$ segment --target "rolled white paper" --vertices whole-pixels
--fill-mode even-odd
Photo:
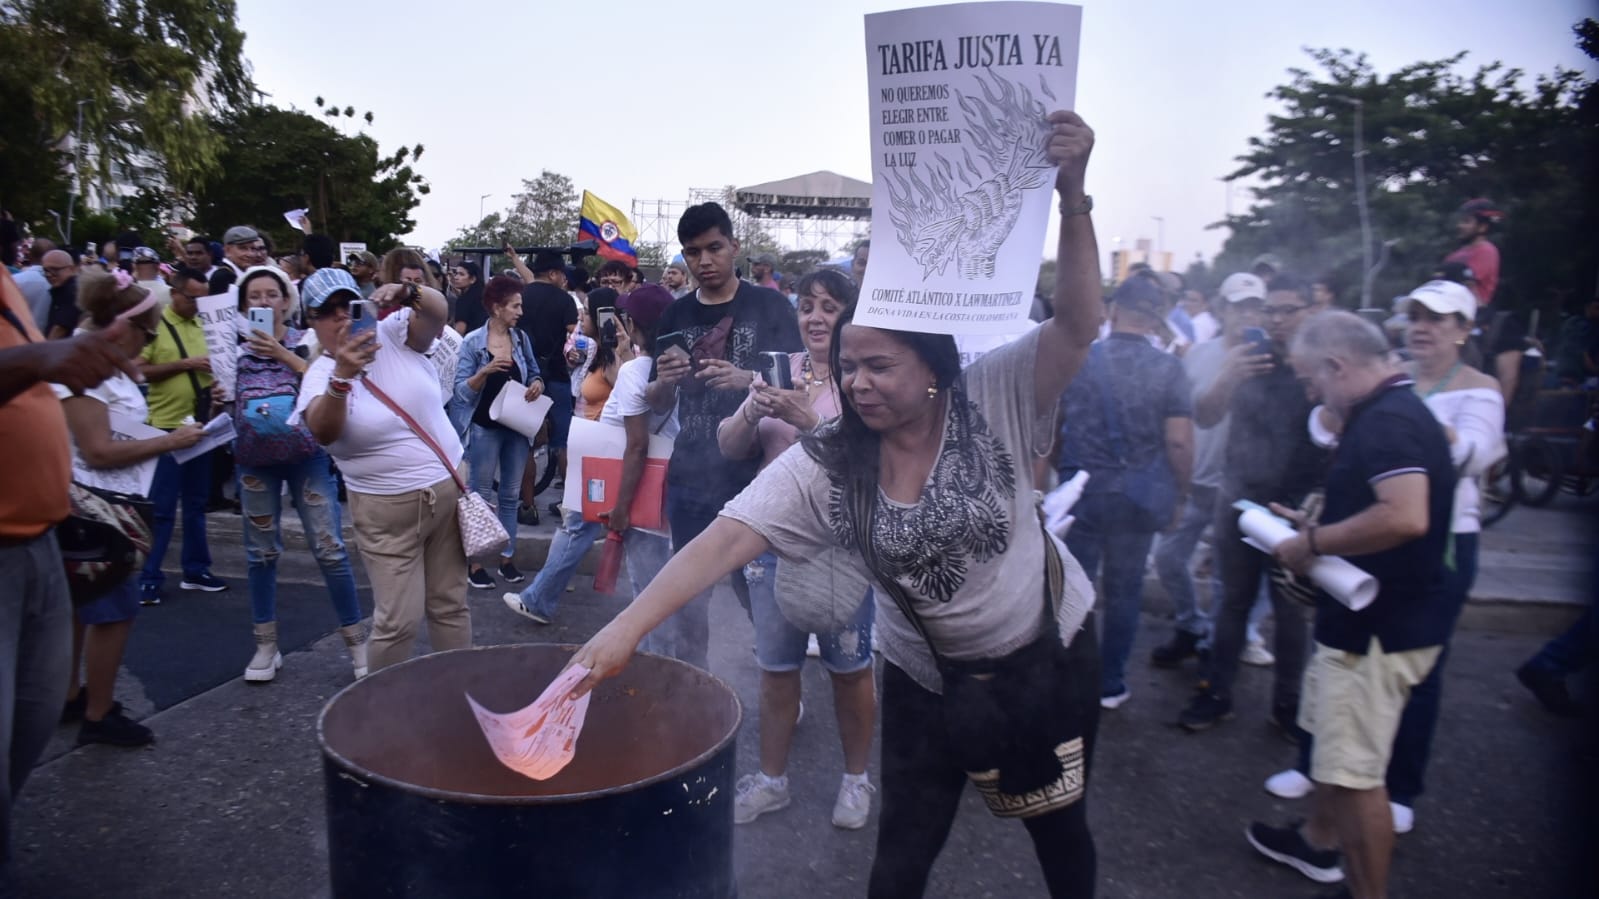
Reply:
[[[1378,585],[1374,577],[1341,557],[1318,556],[1308,572],[1309,579],[1335,599],[1352,610],[1359,611],[1370,605],[1377,595]],[[1278,545],[1296,533],[1289,522],[1259,507],[1245,509],[1239,517],[1239,527],[1249,544],[1272,553]]]
[[[1076,475],[1047,494],[1043,500],[1046,528],[1058,537],[1064,537],[1071,524],[1070,511],[1081,497],[1090,475],[1086,470],[1080,470]]]

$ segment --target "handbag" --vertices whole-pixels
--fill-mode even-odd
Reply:
[[[1064,565],[1048,532],[1044,531],[1046,571],[1042,623],[1038,634],[1031,643],[999,659],[952,660],[941,654],[903,586],[886,574],[870,537],[875,510],[874,491],[852,490],[850,504],[856,514],[856,544],[879,586],[886,591],[929,648],[942,679],[942,725],[951,753],[982,793],[992,813],[1007,817],[1031,817],[1076,802],[1084,793],[1082,736],[1059,710],[1075,703],[1083,686],[1075,681],[1056,620],[1056,600],[1064,592]]]
[[[367,377],[359,381],[381,402],[394,413],[435,453],[458,487],[460,494],[457,504],[457,515],[464,553],[469,560],[501,552],[510,542],[510,536],[494,511],[481,496],[469,489],[450,460],[429,433]]]
[[[81,606],[105,595],[142,569],[153,543],[151,525],[153,507],[147,498],[87,486],[74,482],[69,487],[71,510],[68,517],[56,527],[56,531],[72,601]]]
[[[1112,396],[1108,362],[1100,343],[1094,343],[1089,357],[1094,367],[1093,382],[1101,400],[1107,438],[1122,467],[1122,494],[1144,514],[1143,529],[1159,531],[1170,525],[1176,511],[1178,496],[1176,480],[1165,454],[1157,451],[1149,462],[1139,467],[1130,467],[1120,411]]]

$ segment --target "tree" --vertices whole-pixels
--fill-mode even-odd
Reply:
[[[1528,82],[1523,72],[1492,62],[1465,76],[1456,71],[1466,54],[1406,66],[1386,77],[1378,76],[1365,56],[1348,50],[1308,50],[1320,70],[1290,69],[1291,81],[1268,94],[1283,105],[1282,113],[1270,116],[1266,135],[1252,139],[1229,180],[1253,178],[1260,182],[1252,208],[1217,225],[1232,230],[1215,267],[1219,273],[1243,270],[1256,253],[1275,252],[1295,271],[1347,285],[1342,301],[1352,305],[1362,278],[1362,241],[1353,181],[1354,100],[1361,103],[1366,174],[1374,245],[1397,241],[1372,295],[1379,300],[1402,294],[1424,278],[1455,245],[1453,217],[1460,204],[1471,197],[1490,196],[1508,212],[1504,233],[1493,237],[1503,254],[1502,282],[1494,304],[1521,310],[1591,286],[1595,278],[1590,240],[1595,228],[1595,159],[1599,159],[1599,118],[1593,85],[1578,72],[1561,69]],[[1594,56],[1599,30],[1591,19],[1575,28],[1584,50]]]
[[[23,218],[40,221],[51,207],[65,212],[72,152],[66,142],[75,134],[81,109],[84,177],[107,177],[114,163],[127,163],[141,154],[150,154],[173,186],[188,190],[216,171],[225,141],[211,130],[205,113],[224,114],[248,102],[254,90],[242,57],[243,34],[237,27],[234,0],[122,0],[116,4],[38,0],[7,0],[0,9],[0,120],[7,124],[0,136],[0,170],[6,173],[4,204]]]
[[[565,247],[573,243],[577,237],[580,214],[579,198],[573,182],[568,176],[542,169],[537,179],[523,180],[521,191],[513,196],[510,208],[503,212],[490,213],[474,226],[463,228],[445,244],[445,249],[476,247],[498,247],[508,241],[517,247]],[[494,256],[490,263],[496,270],[510,263],[502,256]]]
[[[217,172],[195,192],[196,227],[215,236],[234,224],[248,223],[269,234],[279,248],[298,244],[301,234],[286,224],[281,213],[289,208],[309,208],[315,230],[340,241],[364,242],[376,253],[392,247],[415,226],[409,215],[431,188],[413,166],[425,150],[420,144],[383,155],[376,141],[366,134],[346,135],[323,120],[303,112],[256,105],[235,116],[214,118],[211,125],[226,143]]]

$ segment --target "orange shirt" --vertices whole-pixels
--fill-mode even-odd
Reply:
[[[38,536],[69,515],[70,443],[63,407],[47,384],[40,381],[0,406],[0,446],[4,446],[4,464],[0,466],[0,539],[29,539]],[[34,326],[27,303],[8,272],[0,270],[0,294],[12,317],[22,325],[31,341],[45,340]],[[29,343],[12,324],[0,318],[0,353]]]
[[[584,403],[583,417],[589,420],[598,421],[602,410],[613,389],[613,385],[606,380],[602,371],[591,371],[584,379],[580,387],[581,397]]]

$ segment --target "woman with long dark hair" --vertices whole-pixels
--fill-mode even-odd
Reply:
[[[1095,860],[1084,800],[1098,713],[1098,656],[1090,620],[1093,593],[1080,567],[1038,521],[1032,459],[1046,452],[1053,439],[1059,396],[1081,365],[1102,319],[1097,251],[1083,178],[1094,135],[1074,112],[1051,113],[1047,154],[1057,166],[1061,211],[1055,317],[962,370],[954,338],[854,325],[854,307],[840,315],[830,360],[844,399],[839,419],[778,458],[622,612],[573,657],[589,670],[577,694],[624,667],[644,633],[726,574],[771,548],[784,562],[831,560],[844,578],[862,572],[874,583],[885,668],[882,704],[882,814],[869,896],[919,896],[952,824],[967,779],[974,781],[995,815],[1022,818],[1034,842],[1051,896],[1089,896],[1095,887]]]

